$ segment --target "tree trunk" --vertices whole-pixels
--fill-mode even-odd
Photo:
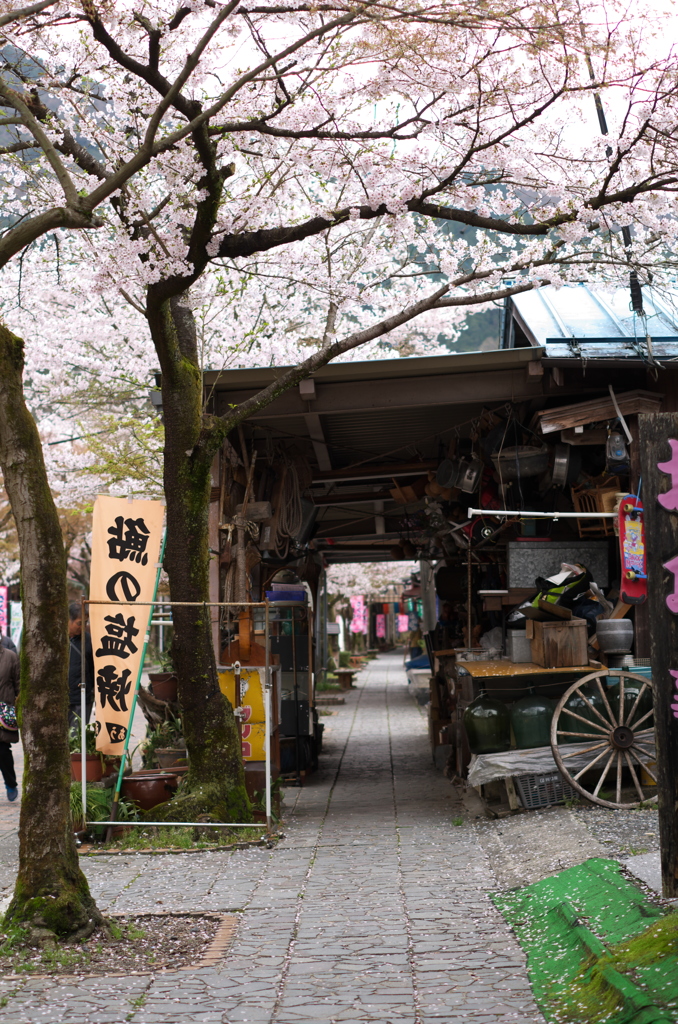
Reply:
[[[209,564],[208,519],[211,483],[210,470],[214,454],[224,434],[219,421],[203,415],[202,369],[199,365],[194,316],[182,295],[168,299],[153,285],[148,290],[147,315],[162,372],[162,391],[165,434],[164,479],[167,508],[167,536],[165,560],[172,601],[209,602]],[[208,814],[221,821],[251,821],[251,810],[246,794],[238,724],[231,705],[219,689],[209,608],[173,606],[174,639],[171,652],[178,677],[183,730],[190,762],[185,794],[174,799],[159,813],[168,820],[197,820],[197,816]]]
[[[22,383],[23,365],[23,342],[0,324],[0,462],[19,537],[21,557],[21,584],[24,624],[21,652],[21,686],[19,714],[25,756],[20,823],[20,862],[14,895],[5,919],[7,924],[29,924],[38,935],[54,933],[61,937],[85,937],[103,922],[79,865],[70,816],[70,764],[68,744],[68,654],[66,558],[57,512],[50,491],[37,428],[24,400]]]

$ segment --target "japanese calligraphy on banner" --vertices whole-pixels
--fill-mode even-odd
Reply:
[[[365,603],[364,596],[360,595],[350,597],[350,603],[352,610],[352,618],[349,630],[353,633],[366,634],[368,630],[367,609]]]
[[[397,621],[397,631],[400,633],[404,633],[409,631],[409,616],[406,614],[398,614]]]
[[[386,634],[386,616],[383,614],[376,614],[376,636],[381,639],[385,638]]]
[[[153,600],[162,537],[164,506],[160,501],[124,499],[99,495],[94,504],[90,600],[110,602],[103,604],[90,604],[90,628],[94,658],[97,749],[107,754],[122,754],[130,723],[131,705],[139,669],[151,608],[134,602],[149,602]]]
[[[8,592],[8,586],[0,586],[0,633],[6,636],[9,632],[9,615]]]

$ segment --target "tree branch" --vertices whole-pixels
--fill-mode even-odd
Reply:
[[[343,339],[324,346],[298,365],[287,370],[273,383],[251,398],[246,400],[220,419],[228,423],[228,431],[260,409],[265,407],[277,397],[338,356],[372,340],[379,338],[434,307],[439,300],[450,290],[451,284],[446,284],[427,297],[412,304],[400,312],[384,319],[371,327],[354,333]]]
[[[31,133],[50,164],[58,180],[68,204],[77,209],[79,197],[66,168],[59,157],[53,144],[43,130],[41,124],[34,116],[29,107],[20,95],[0,81],[0,96],[7,100],[7,105],[14,107],[21,115],[25,127]]]
[[[6,25],[41,12],[51,6],[53,6],[58,0],[40,0],[42,1],[23,8],[0,15],[0,28]]]
[[[44,234],[57,228],[88,229],[100,227],[104,222],[91,214],[83,213],[68,207],[56,207],[35,216],[22,221],[11,229],[0,241],[0,268],[4,266],[11,258]]]

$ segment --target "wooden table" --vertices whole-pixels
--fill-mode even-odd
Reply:
[[[582,675],[595,670],[598,665],[573,666],[549,668],[533,663],[514,663],[508,660],[477,661],[456,661],[457,669],[462,669],[475,679],[517,677],[522,676],[570,674]],[[435,652],[439,655],[447,652]]]
[[[511,703],[527,695],[530,688],[541,695],[556,698],[560,697],[571,683],[595,670],[596,665],[587,665],[557,668],[548,668],[532,663],[514,663],[508,660],[460,661],[451,656],[452,652],[438,651],[435,656],[440,659],[440,668],[445,677],[453,709],[452,720],[455,724],[454,734],[455,739],[457,771],[461,776],[471,757],[462,723],[464,711],[484,690],[492,697]]]

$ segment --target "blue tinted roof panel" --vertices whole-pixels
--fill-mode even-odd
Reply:
[[[586,358],[638,358],[646,346],[646,333],[650,336],[655,358],[675,358],[678,354],[678,292],[659,294],[650,287],[643,287],[644,318],[634,314],[630,306],[630,289],[602,290],[583,285],[555,288],[551,286],[514,296],[512,300],[518,318],[532,344],[546,349],[545,356],[580,355]]]

